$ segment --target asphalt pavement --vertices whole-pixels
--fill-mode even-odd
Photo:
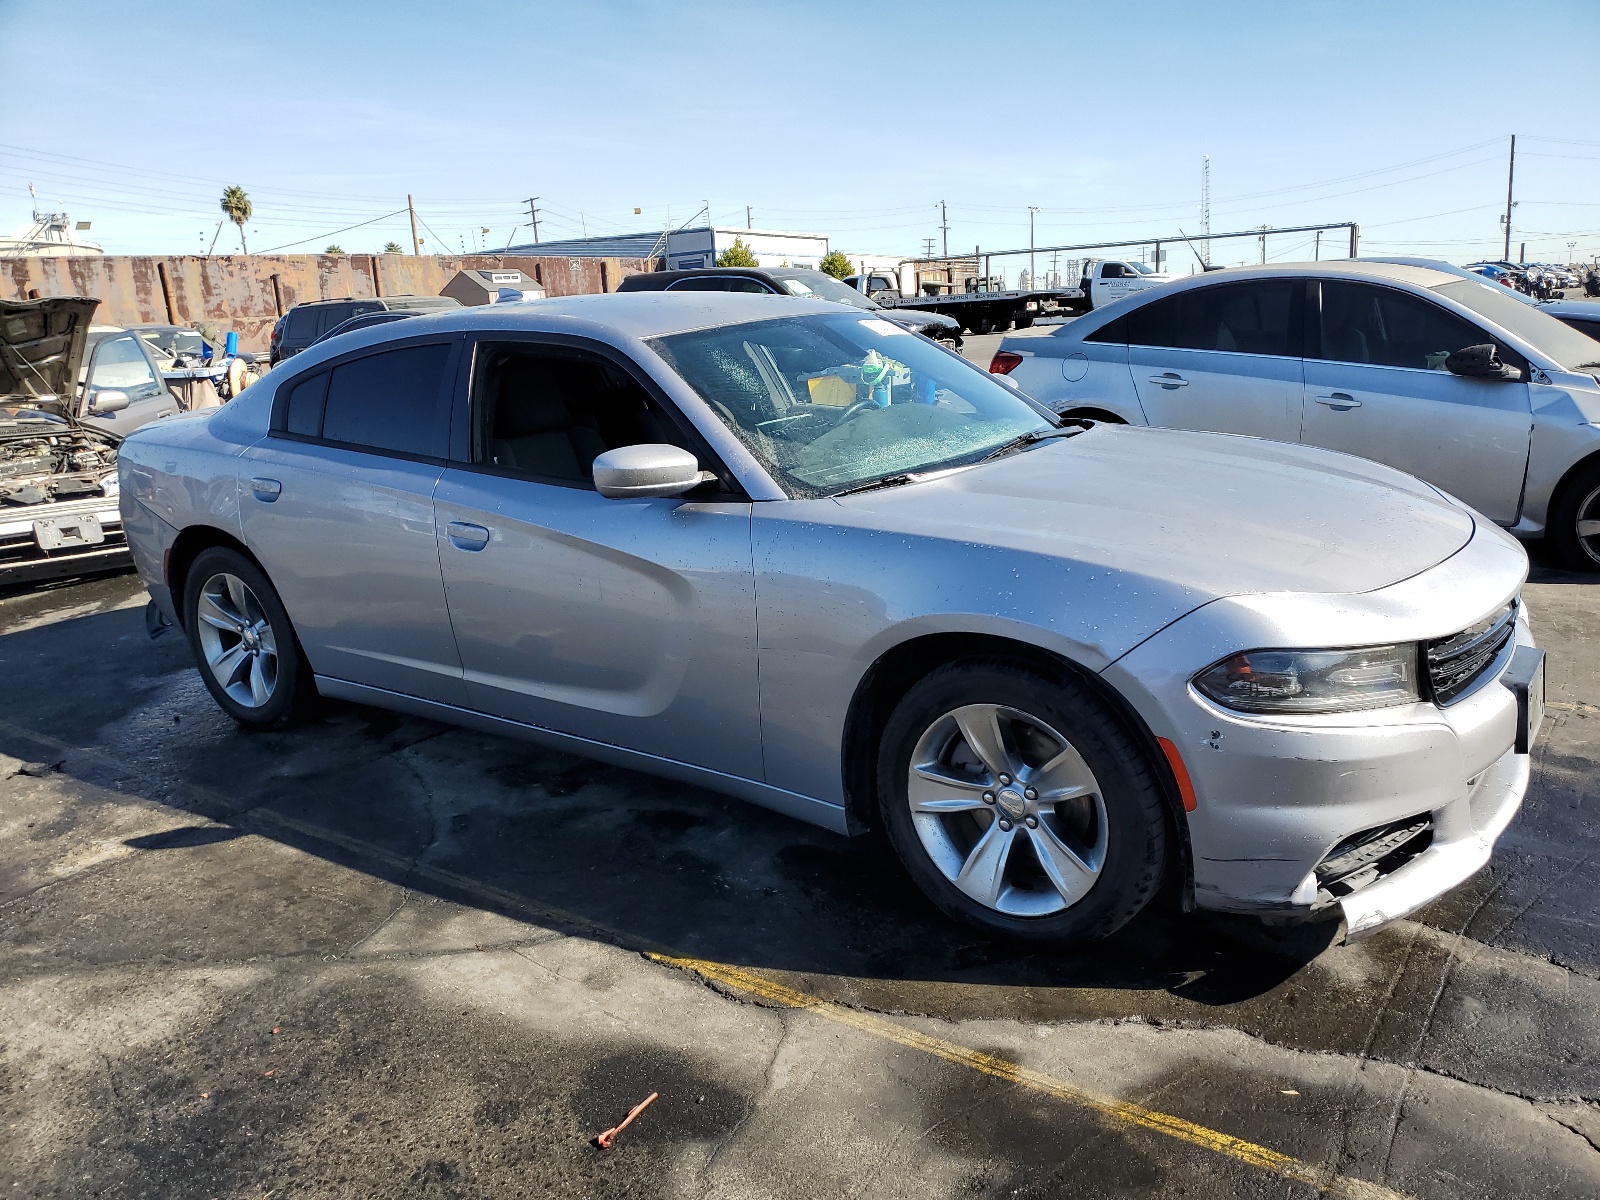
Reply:
[[[983,940],[943,921],[873,838],[848,841],[736,801],[528,745],[339,703],[292,732],[246,735],[216,710],[177,635],[147,638],[140,585],[129,575],[0,595],[0,1197],[19,1197],[1091,1197],[1575,1197],[1600,1195],[1600,851],[1594,785],[1600,749],[1600,579],[1537,566],[1526,598],[1548,659],[1550,709],[1528,801],[1489,868],[1423,912],[1351,947],[1330,945],[1327,926],[1275,929],[1244,919],[1151,909],[1107,943],[1074,953],[1043,953]],[[607,1151],[590,1142],[651,1093],[659,1096]]]

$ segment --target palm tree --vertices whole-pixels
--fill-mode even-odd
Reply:
[[[253,210],[251,202],[241,186],[234,185],[226,188],[221,197],[220,208],[239,228],[244,253],[248,256],[248,249],[243,226],[251,218]]]
[[[382,250],[383,254],[398,254],[403,253],[402,247],[397,242],[389,241],[384,246]]]
[[[340,245],[335,243],[327,246],[323,253],[326,255],[342,255],[345,253]]]

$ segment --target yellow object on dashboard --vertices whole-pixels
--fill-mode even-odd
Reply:
[[[821,405],[840,407],[847,407],[856,400],[856,386],[850,382],[837,376],[819,376],[807,380],[807,384],[811,403]]]

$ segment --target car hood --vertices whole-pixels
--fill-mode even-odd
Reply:
[[[958,324],[954,319],[944,315],[924,310],[901,308],[883,309],[883,315],[889,319],[914,328],[939,327],[958,328]]]
[[[1353,456],[1250,438],[1172,430],[1099,425],[1080,435],[1035,446],[987,464],[909,485],[839,499],[850,519],[888,532],[932,537],[1062,559],[1148,580],[1160,590],[1179,589],[1197,605],[1222,596],[1284,591],[1356,594],[1387,586],[1426,570],[1456,553],[1474,536],[1472,513],[1413,477]]]
[[[67,414],[71,407],[70,399],[75,393],[92,316],[100,301],[82,297],[55,297],[35,300],[0,301],[0,405],[7,407],[33,406]]]

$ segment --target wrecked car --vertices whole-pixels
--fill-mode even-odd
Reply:
[[[118,567],[128,562],[118,506],[116,463],[120,436],[84,423],[78,410],[112,413],[128,409],[128,393],[107,387],[81,391],[77,384],[97,299],[71,297],[0,302],[0,586]]]

